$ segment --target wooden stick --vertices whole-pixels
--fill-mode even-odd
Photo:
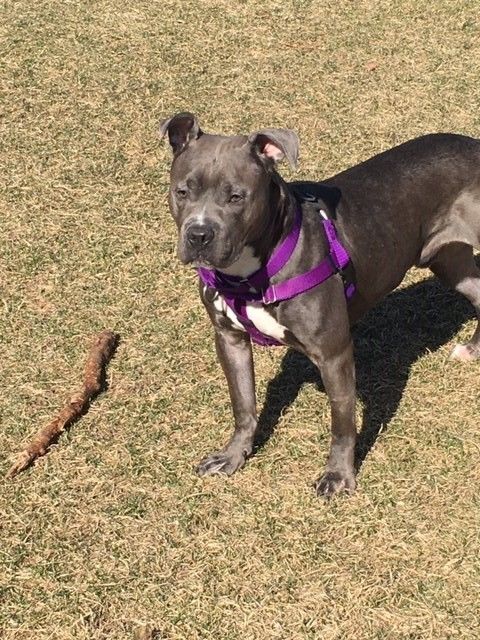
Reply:
[[[119,338],[118,334],[105,330],[98,334],[95,338],[88,355],[84,370],[84,381],[81,389],[72,395],[69,401],[62,409],[56,418],[37,432],[30,442],[18,456],[16,461],[7,473],[7,477],[12,478],[32,464],[35,459],[45,454],[50,446],[66,428],[78,420],[88,409],[91,402],[102,390],[105,379],[105,372],[106,366],[113,355],[118,344]]]

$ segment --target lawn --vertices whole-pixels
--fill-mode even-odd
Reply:
[[[204,130],[229,134],[271,126],[295,128],[302,140],[299,171],[281,168],[287,179],[324,178],[395,144],[429,131],[452,131],[480,136],[480,20],[477,2],[465,0],[358,0],[266,0],[102,1],[6,0],[0,4],[1,75],[0,154],[0,375],[1,389],[0,472],[4,477],[13,456],[37,427],[49,421],[78,385],[91,336],[106,327],[120,333],[121,343],[108,371],[109,389],[36,465],[13,480],[0,479],[0,639],[5,640],[131,640],[145,623],[167,640],[443,640],[480,638],[480,433],[480,364],[451,363],[447,356],[456,342],[468,339],[475,325],[470,307],[421,270],[411,271],[403,285],[357,327],[355,341],[358,366],[359,420],[366,452],[355,496],[324,503],[316,498],[311,485],[323,467],[329,443],[328,404],[312,365],[284,349],[255,349],[259,409],[268,439],[240,473],[231,478],[196,478],[194,464],[227,439],[232,423],[226,386],[215,358],[211,331],[197,295],[196,276],[175,259],[175,231],[166,203],[170,149],[158,139],[158,121],[182,109],[197,113]]]

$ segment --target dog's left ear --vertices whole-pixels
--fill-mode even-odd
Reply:
[[[160,137],[163,138],[168,131],[169,141],[175,155],[183,150],[189,142],[198,138],[202,133],[195,115],[188,112],[182,112],[164,120],[160,124]]]
[[[264,161],[269,161],[275,164],[286,158],[292,168],[296,170],[299,150],[299,139],[297,135],[293,130],[287,129],[277,129],[271,128],[257,131],[249,135],[248,140],[256,154]]]

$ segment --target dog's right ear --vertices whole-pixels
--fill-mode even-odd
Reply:
[[[198,138],[202,133],[196,117],[192,113],[186,112],[175,114],[175,115],[162,121],[160,125],[160,137],[163,138],[167,132],[170,144],[175,155],[182,151],[190,141]]]

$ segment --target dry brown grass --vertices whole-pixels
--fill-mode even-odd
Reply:
[[[326,505],[316,499],[310,485],[321,469],[328,444],[326,397],[317,390],[312,368],[283,350],[256,352],[260,407],[268,394],[267,424],[280,414],[275,434],[240,474],[230,479],[198,479],[191,470],[197,460],[225,439],[232,425],[226,388],[214,357],[210,331],[196,295],[193,275],[178,264],[174,254],[174,230],[166,209],[169,150],[157,143],[157,120],[185,107],[198,113],[206,129],[230,133],[271,125],[295,127],[303,141],[299,176],[324,177],[395,143],[427,131],[444,130],[480,135],[480,49],[478,3],[463,1],[255,1],[73,2],[17,0],[1,4],[2,55],[0,308],[2,473],[22,441],[52,415],[76,380],[90,336],[105,327],[120,332],[123,341],[109,371],[110,389],[44,459],[14,482],[2,481],[0,500],[0,638],[7,640],[131,639],[143,623],[167,639],[298,639],[347,640],[479,638],[479,365],[463,366],[445,360],[454,341],[467,337],[474,326],[467,306],[432,282],[411,286],[429,275],[418,271],[358,330],[359,394],[371,428],[388,427],[362,465],[358,494]]]

